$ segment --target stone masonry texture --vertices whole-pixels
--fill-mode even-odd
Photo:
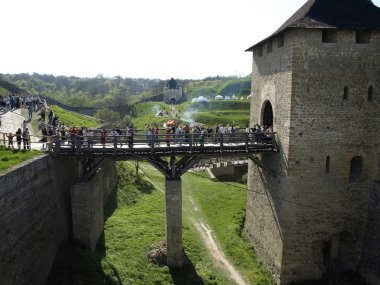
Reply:
[[[43,284],[49,272],[59,245],[70,238],[72,230],[71,211],[71,189],[78,176],[78,161],[74,158],[57,158],[47,155],[43,155],[20,165],[0,175],[0,284],[14,285],[33,284]],[[111,188],[117,183],[114,162],[107,162],[102,167],[109,176],[103,180],[103,184],[98,186],[104,187],[105,183],[109,183],[104,195],[108,198]],[[103,198],[99,200],[103,203]],[[116,179],[111,181],[112,177]]]
[[[355,30],[336,30],[336,43],[322,43],[322,29],[310,29],[294,28],[286,30],[283,34],[284,44],[277,45],[279,37],[272,38],[271,43],[265,42],[253,49],[251,124],[263,123],[263,111],[266,100],[271,103],[273,110],[273,127],[277,135],[280,151],[276,154],[264,154],[259,157],[266,167],[276,172],[274,177],[251,162],[249,168],[246,228],[258,254],[266,265],[270,268],[279,284],[319,278],[334,264],[339,264],[340,269],[357,269],[361,264],[361,253],[364,246],[370,193],[374,182],[380,179],[379,170],[380,133],[377,129],[380,124],[380,31],[372,31],[370,43],[356,43]],[[354,157],[362,158],[362,173],[358,179],[350,180],[351,162]],[[369,100],[369,89],[373,94]],[[267,49],[269,43],[273,48]]]

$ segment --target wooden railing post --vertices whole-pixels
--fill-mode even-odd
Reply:
[[[222,133],[218,134],[220,135],[220,150],[222,154],[223,152],[223,138],[224,140],[223,135]]]
[[[155,141],[154,137],[155,139],[155,134],[152,133],[150,136],[152,137],[150,137],[151,145],[151,153],[153,156],[154,152],[154,147]]]

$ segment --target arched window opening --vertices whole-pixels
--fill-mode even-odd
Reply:
[[[325,172],[326,174],[330,173],[330,156],[327,156],[326,159],[326,165]]]
[[[358,156],[356,156],[351,159],[349,181],[352,182],[358,181],[361,179],[363,170],[363,164],[362,157]]]
[[[268,126],[273,126],[273,112],[271,103],[268,101],[264,102],[265,105],[264,106],[262,118],[262,124],[265,126],[270,127]]]
[[[368,101],[373,101],[373,88],[371,85],[368,89]]]
[[[345,85],[343,95],[343,99],[346,100],[348,99],[348,87],[346,86]]]

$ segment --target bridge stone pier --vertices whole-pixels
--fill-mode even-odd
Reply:
[[[181,267],[182,265],[182,185],[181,178],[170,179],[166,178],[165,183],[166,214],[166,228],[167,260],[168,266]]]
[[[104,219],[104,214],[103,209],[110,193],[114,190],[117,182],[117,175],[114,170],[114,162],[105,160],[97,160],[83,159],[78,162],[78,180],[71,188],[72,219],[73,235],[73,239],[87,248],[94,251],[97,243],[103,233]]]

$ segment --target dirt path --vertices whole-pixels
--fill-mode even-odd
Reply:
[[[192,209],[188,211],[190,216],[189,218],[201,235],[206,247],[208,251],[212,257],[216,265],[224,271],[228,273],[229,277],[238,285],[248,285],[250,284],[245,282],[241,275],[234,267],[224,255],[223,251],[219,248],[212,234],[212,230],[197,217],[195,217],[199,215],[199,209],[194,201],[191,196],[187,197],[192,205]],[[147,178],[145,174],[141,169],[142,167],[145,171],[149,171],[149,170],[141,166],[139,170],[144,176],[155,188],[164,193],[164,190],[162,189]]]

